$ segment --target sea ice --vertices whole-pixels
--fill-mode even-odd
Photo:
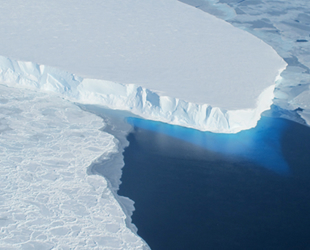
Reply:
[[[117,150],[115,138],[111,135],[98,130],[105,125],[99,117],[81,110],[76,105],[50,94],[34,92],[30,90],[10,88],[0,85],[0,196],[0,249],[69,249],[133,249],[148,249],[146,243],[126,226],[126,216],[104,178],[97,175],[88,175],[86,169],[97,157],[106,158]]]

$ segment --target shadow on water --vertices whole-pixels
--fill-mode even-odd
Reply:
[[[262,117],[255,128],[237,133],[238,134],[219,134],[208,132],[203,132],[198,130],[152,121],[131,117],[126,120],[135,127],[151,131],[177,138],[195,145],[199,146],[208,150],[228,156],[240,157],[252,161],[258,165],[264,167],[277,173],[286,175],[290,172],[289,167],[285,160],[284,160],[281,148],[281,137],[288,125],[288,123],[282,119],[272,119],[268,117]]]
[[[135,203],[135,211],[132,217],[133,222],[138,228],[138,233],[150,246],[153,250],[213,249],[220,250],[238,250],[242,249],[271,250],[310,249],[310,153],[310,128],[286,120],[263,117],[256,128],[233,135],[212,134],[160,123],[133,118],[128,118],[128,122],[135,127],[134,132],[128,135],[129,147],[125,149],[124,156],[125,165],[118,194],[132,199]]]

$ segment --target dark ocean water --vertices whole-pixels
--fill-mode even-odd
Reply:
[[[214,134],[131,117],[127,121],[135,127],[134,132],[130,133],[127,138],[131,144],[125,149],[124,156],[125,166],[123,170],[119,195],[126,196],[135,201],[135,210],[132,218],[133,222],[138,228],[138,233],[154,250],[193,249],[229,250],[236,249],[282,249],[310,249],[310,132],[309,128],[287,120],[263,117],[256,128],[233,135]]]

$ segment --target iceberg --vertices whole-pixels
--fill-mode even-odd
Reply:
[[[127,110],[144,118],[194,128],[201,130],[208,131],[226,133],[234,133],[244,129],[254,127],[259,119],[262,112],[268,109],[272,103],[273,95],[274,85],[267,87],[257,98],[256,108],[249,109],[229,110],[223,109],[206,104],[201,104],[193,103],[167,96],[162,96],[155,92],[134,84],[122,84],[103,80],[85,79],[58,69],[29,62],[16,61],[0,56],[0,81],[8,86],[20,87],[29,89],[55,93],[71,101],[86,104],[95,104],[104,106],[113,109]]]
[[[29,3],[26,8],[17,7],[18,16],[14,17],[14,22],[4,22],[0,31],[1,37],[5,37],[1,43],[0,54],[7,57],[19,59],[6,63],[1,63],[3,82],[20,82],[25,86],[31,84],[42,89],[61,93],[76,102],[101,104],[114,109],[124,109],[146,118],[213,132],[235,133],[255,126],[262,112],[269,108],[272,103],[274,86],[279,75],[286,67],[284,60],[269,46],[254,36],[204,12],[175,0],[147,0],[140,3],[133,1],[116,1],[109,0],[86,6],[81,3],[69,2],[61,5],[57,0],[53,6],[47,1]],[[46,65],[68,70],[76,79],[75,86],[67,81],[64,73],[53,69],[53,73],[44,71]],[[5,5],[1,12],[2,21],[13,12],[11,5]],[[34,9],[41,11],[36,15],[29,15]],[[39,64],[21,63],[25,60]],[[82,18],[71,18],[78,15]],[[59,8],[67,14],[59,12]],[[101,79],[105,81],[90,80]],[[18,40],[14,34],[18,34]]]
[[[309,4],[303,0],[298,0],[284,4],[279,1],[268,0],[256,1],[205,0],[180,0],[225,20],[235,26],[251,33],[273,47],[286,62],[288,65],[281,75],[282,79],[276,87],[274,93],[275,97],[272,103],[276,106],[275,110],[280,109],[287,112],[275,112],[279,116],[300,123],[310,125],[309,115],[310,111],[309,85],[310,79],[310,56],[309,35],[310,27]]]

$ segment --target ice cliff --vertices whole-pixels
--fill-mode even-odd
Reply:
[[[1,78],[7,83],[49,91],[53,91],[72,101],[84,103],[96,103],[116,109],[124,109],[147,118],[194,128],[216,132],[232,133],[255,126],[260,114],[270,106],[276,78],[286,65],[283,59],[268,45],[254,36],[204,12],[175,0],[144,0],[144,2],[115,0],[95,1],[92,5],[74,1],[29,1],[26,5],[19,0],[14,4],[4,4],[0,10],[1,36],[0,54],[7,58],[1,58]],[[47,65],[73,73],[71,74],[41,65]],[[16,61],[5,59],[13,57]],[[30,61],[35,63],[26,63],[20,61]],[[101,79],[106,81],[91,80],[89,79]]]
[[[251,2],[253,1],[235,1],[213,0],[180,0],[183,2],[189,4],[224,20],[241,29],[245,30],[261,39],[272,47],[288,64],[285,70],[281,75],[283,79],[274,92],[275,96],[273,104],[278,107],[274,109],[273,115],[279,116],[303,124],[310,124],[310,56],[309,35],[310,27],[309,4],[306,0],[298,0],[284,4],[282,1],[266,0]]]
[[[194,128],[201,130],[208,131],[226,133],[234,133],[244,129],[254,127],[259,119],[262,112],[270,108],[271,103],[272,104],[274,84],[267,88],[261,93],[257,101],[257,107],[252,109],[228,110],[223,109],[206,104],[199,104],[193,103],[167,96],[161,96],[155,92],[134,84],[123,84],[109,81],[89,79],[85,79],[55,68],[28,62],[24,62],[8,59],[10,58],[0,57],[0,81],[8,86],[27,88],[34,90],[47,91],[53,92],[70,101],[86,104],[95,104],[104,106],[113,109],[127,110],[144,118]]]

